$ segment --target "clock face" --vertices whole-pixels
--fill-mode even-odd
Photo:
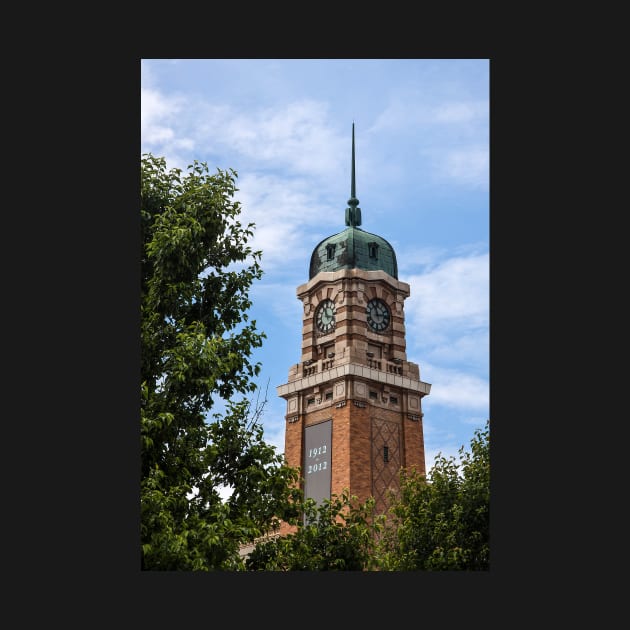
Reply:
[[[330,332],[335,327],[335,306],[332,300],[328,299],[324,299],[318,306],[315,317],[317,326],[320,331],[326,333]]]
[[[369,301],[366,308],[367,320],[370,327],[375,331],[379,332],[385,330],[388,326],[391,318],[389,309],[385,302],[377,298],[374,298]]]

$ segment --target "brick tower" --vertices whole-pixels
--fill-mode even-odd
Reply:
[[[398,474],[401,467],[426,473],[424,452],[422,398],[430,393],[431,385],[420,380],[419,365],[407,360],[405,332],[404,300],[411,294],[409,284],[399,281],[395,251],[385,239],[360,229],[361,211],[355,190],[355,144],[353,123],[351,194],[345,214],[346,229],[323,240],[315,248],[311,257],[308,282],[297,287],[297,297],[303,305],[301,361],[289,368],[288,383],[277,386],[277,394],[286,400],[285,456],[289,465],[300,467],[305,496],[319,501],[341,493],[345,487],[362,502],[373,495],[378,512],[385,511],[387,489],[398,486]]]

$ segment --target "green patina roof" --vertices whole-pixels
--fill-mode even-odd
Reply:
[[[353,122],[352,131],[352,158],[351,195],[345,215],[346,229],[323,240],[315,247],[311,257],[309,273],[309,280],[322,271],[333,271],[357,268],[367,270],[382,270],[397,279],[397,263],[395,253],[392,246],[383,238],[363,230],[358,227],[361,223],[361,210],[358,206],[359,201],[356,197],[355,176],[355,155],[354,126]]]
[[[311,257],[309,275],[309,279],[313,278],[316,274],[322,271],[333,271],[357,268],[367,270],[382,270],[397,279],[398,278],[396,257],[393,247],[383,238],[354,226],[350,226],[344,230],[321,241],[315,248]]]

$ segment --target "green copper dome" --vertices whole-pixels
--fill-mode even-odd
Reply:
[[[309,280],[322,271],[335,271],[343,269],[382,270],[398,280],[397,263],[395,253],[392,246],[383,238],[363,230],[358,227],[361,223],[361,210],[358,206],[359,201],[356,197],[355,186],[355,157],[354,126],[353,122],[352,133],[352,161],[351,194],[346,211],[345,223],[348,227],[343,231],[328,237],[320,242],[315,248],[311,257],[309,273]]]
[[[311,257],[309,275],[309,280],[322,271],[336,271],[342,269],[382,270],[398,280],[396,256],[392,246],[383,238],[365,231],[355,226],[350,226],[344,230],[321,241],[315,248]]]

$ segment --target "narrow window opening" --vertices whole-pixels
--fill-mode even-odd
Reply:
[[[383,446],[383,458],[385,462],[388,462],[389,460],[389,453],[388,446],[384,445],[386,446]]]
[[[336,246],[334,244],[330,244],[326,246],[327,254],[327,260],[329,260],[329,261],[334,259],[335,249]]]
[[[376,260],[378,259],[378,244],[374,242],[369,242],[368,245],[369,257]]]

